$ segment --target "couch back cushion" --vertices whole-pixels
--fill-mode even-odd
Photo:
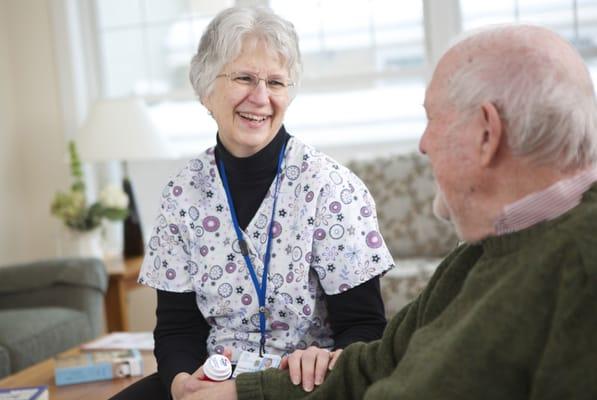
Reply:
[[[393,256],[398,259],[409,257],[443,257],[457,245],[458,241],[453,228],[449,223],[440,220],[433,214],[432,205],[435,192],[435,186],[430,166],[427,158],[417,153],[410,153],[387,157],[352,161],[346,166],[364,181],[375,201],[380,229],[387,245]]]

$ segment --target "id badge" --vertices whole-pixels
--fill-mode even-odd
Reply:
[[[259,354],[246,351],[243,351],[238,360],[232,378],[236,378],[236,376],[242,373],[261,371],[270,368],[279,368],[281,361],[281,357],[273,354],[266,354],[260,358]]]

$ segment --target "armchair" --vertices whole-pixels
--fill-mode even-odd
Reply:
[[[436,190],[433,175],[427,158],[417,153],[407,153],[365,160],[354,160],[347,165],[365,183],[376,203],[380,230],[389,249],[395,259],[396,268],[388,272],[381,280],[381,288],[386,308],[387,317],[391,318],[405,305],[414,299],[424,287],[440,262],[458,243],[458,239],[451,225],[435,217],[432,210],[432,205]]]
[[[107,287],[107,274],[103,262],[98,259],[89,259],[73,258],[43,261],[11,266],[0,267],[0,378],[13,373],[67,349],[99,336],[103,330],[104,306],[104,297]]]

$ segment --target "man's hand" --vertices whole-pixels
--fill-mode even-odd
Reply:
[[[283,358],[281,364],[280,368],[284,369],[288,368],[291,380],[296,386],[302,382],[303,389],[308,392],[312,391],[315,385],[320,385],[324,381],[327,371],[332,369],[341,353],[342,349],[331,352],[329,350],[323,349],[313,346],[303,350],[297,350],[288,356]]]

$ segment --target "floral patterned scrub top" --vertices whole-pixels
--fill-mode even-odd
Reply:
[[[281,173],[280,187],[274,219],[271,256],[266,297],[266,351],[279,355],[312,345],[329,348],[333,346],[324,298],[325,294],[334,295],[361,284],[393,267],[393,260],[379,232],[374,202],[364,184],[351,172],[327,156],[291,137],[288,142]],[[238,243],[225,193],[215,161],[214,148],[210,148],[197,158],[190,161],[163,189],[158,217],[152,232],[138,282],[160,290],[176,292],[195,292],[198,308],[212,328],[207,341],[208,353],[222,352],[225,346],[232,348],[234,362],[243,350],[258,351],[260,342],[258,298]],[[243,233],[248,246],[251,260],[261,281],[273,200],[274,180],[260,207]]]

